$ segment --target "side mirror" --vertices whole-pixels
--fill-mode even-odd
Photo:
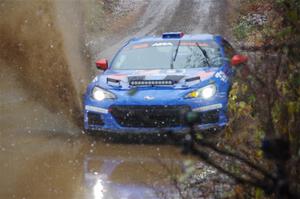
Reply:
[[[97,61],[96,60],[96,65],[97,69],[104,70],[106,70],[108,67],[108,61],[105,59],[101,59]]]
[[[247,56],[239,55],[234,55],[231,60],[231,65],[234,66],[235,66],[246,63],[248,61],[248,57]]]

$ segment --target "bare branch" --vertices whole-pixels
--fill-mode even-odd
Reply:
[[[254,169],[262,174],[266,177],[272,179],[270,180],[274,180],[275,178],[275,177],[262,167],[259,166],[247,159],[241,156],[236,153],[229,152],[228,150],[222,149],[221,149],[217,147],[212,143],[202,140],[198,142],[201,145],[209,148],[222,155],[229,156],[234,158],[240,161],[250,167]]]
[[[190,150],[192,154],[196,155],[197,156],[208,164],[215,168],[222,173],[230,177],[236,181],[238,183],[260,188],[264,190],[272,188],[271,187],[271,185],[267,185],[267,184],[265,181],[259,180],[246,179],[234,173],[227,170],[217,163],[210,158],[209,159],[209,155],[201,150],[198,150],[194,145]]]

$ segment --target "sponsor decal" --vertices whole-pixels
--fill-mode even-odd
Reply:
[[[160,43],[156,43],[152,44],[152,47],[156,47],[167,46],[173,46],[173,44],[169,42],[158,42]]]
[[[139,70],[135,73],[138,75],[145,75],[143,76],[152,75],[156,75],[161,74],[161,70]]]
[[[223,71],[220,71],[216,73],[215,76],[215,77],[220,79],[221,81],[226,82],[228,81],[228,77],[226,75]]]
[[[208,44],[207,43],[203,43],[189,42],[182,42],[181,41],[180,46],[197,46],[197,44],[202,47],[208,47]]]

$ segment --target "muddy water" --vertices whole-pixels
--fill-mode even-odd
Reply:
[[[91,60],[104,56],[110,57],[122,43],[130,37],[151,34],[159,34],[164,31],[207,32],[223,33],[225,27],[222,18],[226,9],[225,1],[201,0],[187,1],[183,0],[163,1],[156,0],[146,1],[135,0],[119,1],[123,4],[117,8],[129,7],[127,18],[123,17],[116,19],[111,30],[88,35],[88,45],[85,38],[81,38],[82,18],[86,13],[80,8],[85,6],[85,1],[28,1],[0,0],[0,113],[0,198],[59,198],[103,198],[104,193],[110,196],[105,198],[142,198],[139,193],[148,193],[150,198],[154,197],[145,187],[149,184],[163,184],[167,174],[158,162],[166,160],[183,162],[191,157],[182,156],[178,147],[161,144],[149,144],[145,145],[124,143],[120,144],[102,141],[86,135],[81,131],[80,126],[81,95],[88,79],[87,74],[91,68],[85,64],[86,59],[82,45],[88,47],[91,54]],[[95,188],[99,191],[94,194]]]
[[[8,64],[0,67],[15,70],[12,72],[18,75],[17,79],[20,81],[27,91],[36,101],[44,106],[49,110],[53,112],[62,111],[62,113],[75,120],[79,119],[75,116],[80,112],[80,100],[79,96],[80,90],[77,82],[80,82],[73,69],[77,67],[75,64],[70,62],[71,58],[68,58],[75,53],[68,51],[67,41],[64,38],[64,33],[63,29],[59,28],[59,23],[57,23],[56,4],[50,1],[29,1],[25,3],[21,1],[2,0],[0,8],[1,17],[0,26],[0,36],[1,40],[0,51],[0,58]],[[85,74],[84,68],[78,73]],[[74,37],[73,42],[78,43]],[[77,48],[79,46],[72,45]]]
[[[74,137],[62,136],[57,134],[53,135],[32,134],[15,135],[11,132],[10,136],[2,135],[0,164],[1,173],[0,190],[1,198],[87,198],[92,192],[93,187],[98,177],[93,174],[97,173],[108,175],[110,181],[123,185],[140,185],[163,182],[166,177],[166,173],[161,167],[157,166],[156,158],[182,160],[178,149],[171,146],[149,145],[107,144],[89,138],[85,136]],[[111,165],[105,170],[103,162],[111,160],[119,160],[123,163],[116,168]],[[83,167],[84,163],[89,164],[86,169]],[[93,179],[88,177],[92,174]]]

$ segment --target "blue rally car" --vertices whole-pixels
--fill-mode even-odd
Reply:
[[[199,112],[200,117],[196,127],[197,131],[223,127],[228,123],[227,112],[228,93],[231,85],[231,79],[234,73],[234,67],[247,62],[247,56],[237,55],[232,47],[222,36],[207,34],[184,35],[180,32],[171,32],[155,37],[134,38],[129,41],[119,50],[110,63],[105,58],[96,62],[96,66],[104,72],[95,77],[88,87],[84,99],[84,128],[88,131],[123,133],[149,133],[164,132],[183,133],[189,130],[185,118],[186,113],[192,111]]]

